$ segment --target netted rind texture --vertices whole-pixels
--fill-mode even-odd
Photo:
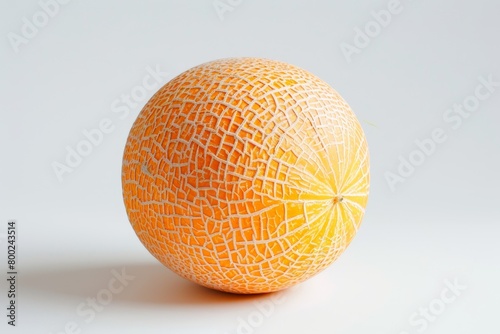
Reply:
[[[179,275],[210,288],[237,293],[257,293],[277,291],[299,283],[322,271],[340,255],[352,240],[362,220],[369,192],[369,157],[365,136],[359,123],[347,103],[327,84],[308,72],[291,65],[271,60],[251,58],[234,58],[210,62],[188,70],[164,85],[144,107],[131,129],[124,153],[122,173],[123,196],[129,220],[142,243],[158,260]]]

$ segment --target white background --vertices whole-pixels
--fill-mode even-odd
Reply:
[[[221,1],[232,8],[219,16],[212,1],[72,1],[59,7],[58,12],[19,46],[12,42],[14,34],[21,37],[25,18],[30,22],[42,9],[37,1],[0,1],[0,113],[0,233],[5,233],[8,219],[18,220],[18,316],[16,328],[6,325],[7,285],[3,277],[0,293],[2,333],[63,333],[73,321],[81,333],[412,333],[498,333],[500,301],[499,228],[500,86],[455,129],[443,118],[448,109],[472,97],[481,77],[500,82],[500,5],[496,1],[401,0],[399,11],[377,32],[349,58],[342,51],[342,43],[355,44],[355,29],[377,28],[372,11],[386,10],[390,1]],[[131,124],[154,91],[138,102],[123,119],[111,110],[112,103],[140,86],[150,67],[163,70],[162,84],[188,68],[213,59],[237,56],[254,56],[280,60],[305,68],[330,84],[349,102],[364,127],[370,145],[372,178],[370,199],[363,225],[351,246],[330,268],[300,286],[279,296],[279,304],[270,295],[245,297],[214,292],[185,281],[161,266],[142,246],[129,225],[121,197],[120,171],[122,153]],[[54,162],[66,163],[67,146],[74,148],[85,138],[81,131],[96,128],[107,117],[113,122],[113,129],[71,173],[65,173],[60,183],[52,166]],[[386,179],[387,172],[397,173],[400,156],[407,159],[418,149],[414,141],[428,139],[435,128],[442,128],[446,137],[412,174],[391,189]],[[136,277],[91,319],[76,312],[80,304],[105,293],[115,269]],[[452,302],[444,304],[440,298],[448,280],[464,287]],[[1,269],[6,272],[6,239],[2,234]],[[418,312],[431,307],[431,320],[425,320]],[[255,302],[267,305],[263,312]]]

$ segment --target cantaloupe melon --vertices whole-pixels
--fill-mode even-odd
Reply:
[[[366,138],[356,117],[342,97],[326,83],[305,70],[282,62],[253,58],[233,58],[209,62],[186,71],[163,86],[144,107],[130,131],[123,158],[122,180],[124,201],[130,222],[141,242],[160,262],[181,276],[207,287],[235,293],[260,293],[281,290],[306,280],[329,266],[346,248],[358,230],[365,210],[369,189],[369,158]]]

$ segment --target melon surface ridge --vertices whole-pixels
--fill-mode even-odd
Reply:
[[[310,73],[292,65],[276,61],[256,58],[229,58],[202,64],[179,75],[162,87],[147,103],[132,126],[123,155],[122,180],[124,202],[130,222],[140,240],[153,256],[179,275],[209,288],[236,293],[261,293],[281,290],[306,280],[329,266],[347,247],[357,232],[366,208],[369,189],[369,155],[365,136],[356,117],[342,97],[326,83]]]

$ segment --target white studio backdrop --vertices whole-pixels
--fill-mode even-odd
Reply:
[[[1,279],[2,333],[368,333],[494,333],[500,330],[497,318],[500,300],[498,253],[500,166],[500,47],[498,43],[500,3],[493,1],[410,0],[368,1],[265,1],[221,0],[173,1],[109,1],[49,0],[17,2],[2,0],[0,4],[0,91],[2,103],[0,125],[0,268],[7,279],[7,221],[17,220],[17,326],[8,325],[8,280]],[[329,269],[294,289],[272,296],[233,296],[202,289],[168,271],[149,255],[130,228],[122,201],[120,175],[122,153],[130,127],[145,103],[164,83],[191,67],[215,59],[241,56],[264,57],[300,66],[326,81],[346,99],[358,117],[368,138],[371,160],[371,190],[368,208],[360,231],[348,250]]]

